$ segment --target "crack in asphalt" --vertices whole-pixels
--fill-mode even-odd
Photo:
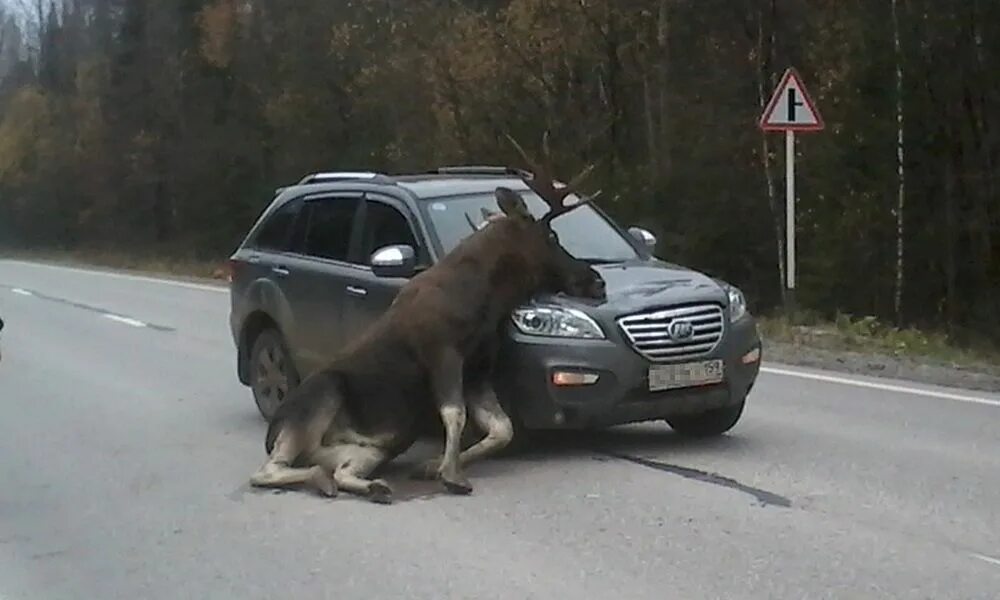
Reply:
[[[69,306],[97,314],[140,322],[147,328],[163,332],[172,332],[177,330],[175,328],[139,320],[101,308],[53,296],[46,295],[35,290],[4,284],[0,284],[0,287],[13,291],[16,290],[22,290],[26,292],[31,296],[44,300]]]
[[[648,468],[677,475],[694,480],[701,481],[742,492],[755,497],[761,506],[777,506],[789,509],[792,505],[791,500],[778,494],[765,490],[744,484],[734,479],[722,475],[693,468],[680,466],[649,459],[598,449],[597,452],[604,455],[633,463]]]

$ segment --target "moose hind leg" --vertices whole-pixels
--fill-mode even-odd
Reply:
[[[314,423],[312,427],[308,427],[304,430],[286,425],[278,435],[268,459],[250,479],[251,485],[257,487],[279,488],[302,484],[308,484],[323,495],[333,497],[337,492],[336,484],[330,474],[320,466],[312,463],[307,467],[292,467],[293,462],[304,452],[308,453],[309,449],[318,447],[322,434],[321,423]]]
[[[384,504],[391,504],[393,492],[388,483],[381,479],[368,479],[368,476],[386,460],[387,456],[385,451],[375,446],[365,446],[354,444],[339,444],[320,448],[311,454],[310,461],[323,467],[326,472],[332,472],[335,483],[340,489],[366,497],[373,502]]]
[[[330,497],[336,496],[337,490],[334,481],[322,467],[315,465],[304,468],[290,466],[298,455],[301,441],[298,436],[285,430],[280,434],[268,459],[262,466],[250,479],[251,485],[255,487],[270,488],[280,488],[303,484],[307,484],[323,495]]]

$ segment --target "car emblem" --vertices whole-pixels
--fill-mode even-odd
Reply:
[[[691,338],[694,334],[694,327],[690,321],[682,320],[676,320],[671,322],[668,328],[669,336],[676,341],[681,341]]]

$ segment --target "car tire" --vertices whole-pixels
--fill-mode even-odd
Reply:
[[[283,338],[275,328],[266,328],[254,340],[250,353],[249,366],[250,386],[258,409],[263,417],[270,422],[278,408],[288,395],[300,382],[299,376]]]
[[[740,419],[744,410],[746,399],[744,398],[737,404],[710,410],[702,413],[687,415],[679,415],[665,419],[674,431],[682,435],[690,437],[710,437],[722,435],[734,427]]]

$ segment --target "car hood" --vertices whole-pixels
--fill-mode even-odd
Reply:
[[[620,315],[652,307],[659,307],[688,302],[710,301],[728,305],[728,295],[718,281],[704,274],[685,267],[658,260],[652,259],[610,264],[600,264],[593,266],[606,281],[607,300],[602,302],[591,301],[560,295],[538,297],[539,301],[580,308],[590,312],[610,312]]]

